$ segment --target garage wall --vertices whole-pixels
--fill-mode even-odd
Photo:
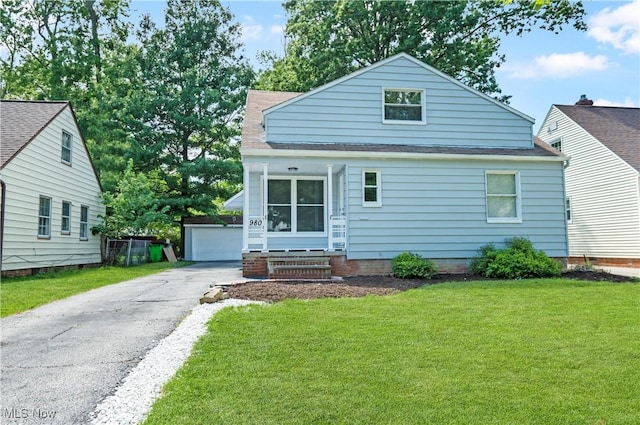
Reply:
[[[242,226],[232,225],[227,226],[217,225],[197,224],[199,225],[185,225],[185,259],[188,261],[240,261],[242,258]]]

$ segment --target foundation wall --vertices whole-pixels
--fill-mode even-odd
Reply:
[[[593,265],[602,266],[619,267],[623,267],[640,268],[640,258],[611,258],[589,257],[570,257],[567,262],[571,265],[584,265],[587,263]]]

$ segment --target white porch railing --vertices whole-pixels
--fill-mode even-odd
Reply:
[[[249,221],[247,243],[247,248],[251,248],[252,245],[259,245],[258,249],[262,250],[266,250],[267,242],[266,221],[263,216],[250,216]]]
[[[329,223],[329,227],[328,242],[329,250],[334,250],[338,249],[342,250],[346,249],[346,216],[330,216]]]

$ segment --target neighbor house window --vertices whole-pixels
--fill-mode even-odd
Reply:
[[[70,234],[71,224],[70,226],[71,216],[71,203],[66,201],[62,201],[61,227],[61,234]]]
[[[425,95],[424,90],[418,89],[383,89],[383,106],[384,110],[383,117],[383,123],[390,123],[423,124],[426,122],[425,103]]]
[[[81,206],[80,215],[80,239],[83,240],[87,240],[88,238],[88,214],[89,208],[86,206]]]
[[[293,179],[269,179],[268,184],[267,206],[268,210],[268,232],[274,232],[307,233],[312,232],[325,232],[325,180],[296,178]]]
[[[362,192],[363,196],[363,207],[377,207],[381,206],[381,182],[380,177],[381,175],[379,170],[363,170],[363,188]]]
[[[550,144],[552,147],[561,152],[562,152],[562,143],[561,139],[557,139],[553,141]]]
[[[569,197],[567,197],[565,201],[566,214],[566,218],[567,222],[571,222],[572,218],[571,213],[571,198]]]
[[[41,196],[39,199],[39,207],[38,230],[38,237],[45,238],[50,238],[51,222],[51,198]]]
[[[486,174],[486,197],[487,221],[491,223],[506,223],[521,222],[520,191],[519,173],[510,171],[488,171]]]
[[[72,135],[63,130],[62,135],[62,142],[61,159],[63,163],[71,164],[72,156]]]

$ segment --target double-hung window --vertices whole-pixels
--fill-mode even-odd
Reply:
[[[362,194],[362,203],[363,207],[379,207],[382,205],[381,192],[381,178],[380,170],[363,170],[362,179],[363,183]]]
[[[71,134],[63,130],[62,134],[62,138],[61,157],[62,162],[66,164],[71,164],[72,158],[72,144],[73,142]]]
[[[80,240],[88,240],[88,212],[89,208],[86,206],[81,206],[80,223]]]
[[[51,198],[42,196],[40,196],[39,201],[38,231],[38,238],[50,238],[51,234]]]
[[[71,220],[71,203],[67,201],[62,201],[61,225],[61,233],[66,235],[70,234],[71,226],[70,222]]]
[[[408,124],[426,124],[425,98],[424,90],[418,89],[384,88],[383,91],[383,123]]]
[[[571,199],[572,198],[568,197],[565,199],[565,203],[566,217],[567,222],[571,223],[572,219],[572,212]]]
[[[510,171],[488,171],[485,173],[486,183],[486,207],[487,221],[490,223],[518,223],[522,222],[521,212],[520,191],[520,181],[518,172]]]
[[[325,233],[325,181],[321,179],[296,178],[290,179],[275,179],[268,180],[267,206],[268,210],[268,232],[306,233]]]

